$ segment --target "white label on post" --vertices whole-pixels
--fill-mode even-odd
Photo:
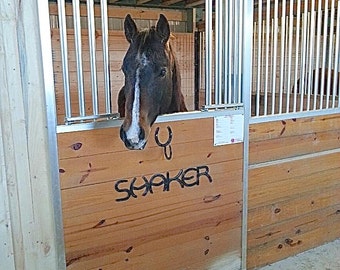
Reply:
[[[242,114],[238,115],[230,115],[220,116],[214,117],[214,146],[229,144],[238,143],[243,142],[244,128],[244,116],[245,115]]]

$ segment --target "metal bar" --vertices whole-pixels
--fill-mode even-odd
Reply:
[[[243,163],[243,170],[242,207],[242,219],[241,254],[241,269],[247,269],[247,253],[248,215],[248,184],[249,162],[249,122],[251,118],[251,109],[250,105],[251,101],[251,89],[252,67],[252,54],[253,50],[252,45],[252,37],[253,31],[252,27],[253,23],[253,0],[248,1],[244,0],[242,22],[243,29],[242,34],[242,52],[243,56],[242,61],[242,70],[241,74],[243,74],[242,83],[242,88],[244,92],[244,105],[245,109],[244,116],[244,132]]]
[[[272,71],[272,114],[276,113],[275,112],[275,105],[276,83],[276,79],[277,59],[277,51],[278,31],[278,0],[275,0],[274,7],[274,24],[273,29],[274,27],[274,31],[273,40],[274,38],[273,45],[273,55],[272,60],[273,58]]]
[[[92,120],[96,120],[105,118],[108,119],[118,119],[119,117],[119,113],[111,114],[113,113],[107,113],[109,114],[104,114],[90,115],[82,117],[71,117],[66,119],[66,123],[69,124],[71,124],[75,122],[82,122]]]
[[[63,0],[59,0],[58,3],[58,9],[59,29],[60,33],[61,55],[62,59],[63,75],[64,99],[65,105],[65,117],[71,117],[72,113],[71,108],[70,94],[69,79],[68,58],[67,35],[66,23],[65,8],[65,1]]]
[[[201,50],[201,43],[200,45],[201,40],[200,35],[201,37],[201,32],[199,31],[195,31],[194,34],[194,110],[199,110],[199,102],[200,96],[199,98],[200,90],[200,80],[201,74],[200,69],[201,53],[200,48]]]
[[[262,48],[261,43],[262,37],[261,39],[262,33],[262,0],[259,0],[258,5],[259,5],[258,12],[258,40],[257,45],[258,49],[257,56],[258,57],[257,62],[257,80],[256,99],[256,116],[259,116],[260,112],[260,100],[261,76],[261,66]]]
[[[206,98],[205,104],[207,105],[211,105],[212,104],[211,97],[212,87],[211,83],[212,69],[212,1],[205,1],[205,32],[206,36],[205,40],[206,46],[205,52],[206,56],[205,67],[205,74]]]
[[[267,0],[266,11],[266,47],[265,52],[266,50],[265,61],[265,82],[264,89],[264,115],[267,115],[268,101],[268,91],[269,71],[269,53],[270,33],[270,0]]]
[[[340,6],[340,1],[338,1],[337,8],[337,12],[336,29],[335,44],[334,65],[334,69],[333,88],[333,97],[332,108],[335,108],[335,101],[336,95],[338,98],[338,105],[340,108],[339,99],[339,88],[340,88],[338,84],[339,66],[339,51],[340,43],[339,45],[340,33],[340,16],[339,12]]]
[[[256,47],[258,35],[257,29],[258,25],[258,23],[259,22],[255,21],[253,23],[253,42],[252,47],[254,51],[253,52],[253,56],[252,61],[253,65],[255,64],[257,60],[256,59],[257,55],[256,51]],[[252,72],[252,84],[251,88],[252,94],[253,95],[255,91],[256,94],[256,87],[257,83],[256,78],[256,71]],[[250,105],[251,107],[252,105],[252,101]],[[253,66],[254,69],[256,66]]]
[[[288,43],[288,61],[287,80],[287,89],[286,94],[287,98],[286,103],[286,112],[288,113],[290,110],[290,98],[291,86],[290,88],[291,82],[291,73],[292,53],[292,46],[294,22],[293,20],[294,16],[293,11],[293,1],[290,1],[289,20],[289,24]]]
[[[324,77],[325,72],[326,57],[327,39],[327,32],[328,24],[327,26],[328,18],[328,1],[325,1],[325,5],[324,12],[325,13],[323,23],[324,21],[323,36],[323,42],[322,61],[321,82],[320,93],[320,109],[323,109],[324,88],[325,76]]]
[[[279,114],[283,113],[282,112],[283,104],[283,97],[284,83],[284,79],[285,59],[285,29],[286,9],[286,0],[283,0],[282,7],[281,27],[281,38],[280,43],[281,41],[280,64],[280,71],[279,94]]]
[[[208,105],[204,106],[204,110],[208,110],[213,109],[213,110],[220,109],[227,109],[238,108],[243,106],[243,103],[231,103],[229,104],[216,104]]]
[[[301,88],[300,93],[301,100],[300,101],[300,111],[303,111],[304,101],[304,95],[306,78],[305,69],[306,62],[306,58],[307,52],[306,54],[307,34],[307,19],[308,5],[305,4],[304,6],[303,21],[303,31],[302,40],[301,59],[301,65],[300,80],[300,84]]]
[[[314,81],[314,102],[313,109],[316,110],[317,108],[317,98],[318,92],[322,89],[318,89],[319,83],[319,69],[320,59],[321,33],[322,15],[321,2],[323,1],[318,1],[318,7],[317,26],[316,45],[316,59]]]
[[[91,80],[92,98],[93,114],[96,115],[98,114],[98,97],[97,80],[96,59],[96,54],[95,56],[96,51],[95,38],[95,31],[94,10],[94,0],[88,0],[87,3],[87,10],[88,24],[89,46],[90,56],[91,76]]]
[[[236,102],[238,103],[242,103],[242,84],[241,86],[242,80],[242,70],[243,54],[242,49],[243,51],[243,33],[244,29],[243,18],[243,1],[239,1],[239,22],[237,26],[236,26],[238,29],[238,41],[239,39],[238,45],[239,43],[238,50],[238,70],[237,74],[238,82],[238,94]]]
[[[231,103],[232,101],[232,95],[233,89],[232,80],[234,75],[232,71],[233,71],[233,67],[232,64],[234,61],[232,53],[233,51],[233,47],[232,38],[229,38],[228,47],[228,54],[229,58],[228,67],[229,72],[228,85],[228,103]],[[229,37],[232,37],[233,35],[233,23],[234,25],[233,18],[233,2],[235,1],[228,1],[229,3],[228,15],[229,23],[229,28],[228,33],[229,31]]]
[[[51,186],[51,195],[45,195],[48,196],[52,196],[53,204],[53,224],[55,233],[56,245],[54,246],[48,246],[51,248],[56,250],[48,255],[55,254],[57,262],[56,269],[62,270],[66,270],[65,260],[66,262],[65,252],[64,236],[62,214],[61,194],[59,174],[58,151],[56,129],[57,124],[56,121],[56,104],[53,71],[52,47],[51,42],[49,19],[49,7],[47,1],[40,1],[37,3],[38,7],[38,16],[41,51],[42,63],[43,68],[42,69],[45,91],[46,113],[48,144],[48,156],[49,160],[48,163],[50,167],[50,176],[52,181]],[[64,7],[64,1],[60,4]]]
[[[79,0],[74,0],[72,5],[73,9],[73,22],[74,26],[75,46],[76,60],[77,72],[78,92],[79,112],[80,116],[85,116],[85,106],[84,85],[83,76],[82,55],[81,30],[80,19],[80,13]],[[66,116],[67,119],[70,116]]]
[[[314,43],[314,28],[315,28],[314,24],[315,20],[314,15],[314,1],[312,1],[312,6],[311,10],[312,10],[309,14],[309,32],[308,30],[309,35],[308,39],[309,51],[309,55],[308,59],[309,63],[308,68],[308,73],[307,96],[308,96],[307,101],[307,106],[306,110],[309,111],[310,109],[311,86],[312,82],[313,62],[314,64],[313,57],[313,53],[314,47],[313,49]]]
[[[238,77],[242,75],[238,73],[239,71],[240,59],[239,61],[240,57],[238,51],[240,45],[239,40],[239,29],[238,27],[240,15],[239,13],[240,11],[240,1],[235,1],[234,8],[234,36],[233,34],[234,39],[233,62],[234,63],[233,72],[234,77],[233,78],[233,98],[232,102],[237,104],[238,97],[237,99],[238,92],[240,85],[237,83],[239,82]]]
[[[224,58],[223,66],[224,70],[224,82],[223,80],[224,86],[224,101],[223,99],[224,104],[228,103],[229,90],[228,85],[228,81],[230,77],[231,74],[229,74],[228,63],[230,62],[229,53],[228,55],[229,49],[229,45],[228,41],[229,37],[228,33],[229,27],[228,20],[228,16],[223,16],[223,23],[224,27],[223,38],[223,44],[225,49],[223,50],[224,54],[223,56]],[[225,2],[224,6],[224,10],[223,14],[227,14],[229,5],[227,4],[230,2]]]
[[[330,94],[331,80],[332,59],[333,49],[333,41],[334,23],[335,4],[335,2],[336,1],[332,0],[331,9],[331,20],[329,38],[329,43],[328,41],[329,46],[328,57],[328,67],[327,78],[326,105],[327,110],[329,107]]]
[[[296,31],[296,35],[295,54],[295,68],[294,73],[295,71],[294,78],[294,98],[293,103],[294,101],[293,108],[293,112],[296,112],[297,106],[297,96],[298,90],[297,85],[298,75],[299,51],[300,31],[300,26],[301,6],[301,0],[298,0],[297,5],[297,14]]]
[[[109,56],[108,43],[109,45],[108,36],[108,26],[107,5],[107,0],[102,0],[100,1],[101,9],[101,23],[102,37],[103,59],[103,65],[104,81],[105,103],[105,112],[108,114],[112,113],[111,95],[110,78],[110,65]]]
[[[215,88],[214,86],[215,94],[215,104],[221,104],[221,97],[222,91],[221,87],[222,69],[222,59],[221,55],[222,45],[222,22],[223,0],[218,0],[215,5],[215,77],[214,75],[215,83]]]
[[[206,72],[205,74],[206,67],[205,54],[206,56],[205,47],[205,43],[206,37],[205,32],[203,32],[201,33],[200,46],[200,53],[201,51],[200,58],[200,74],[202,74],[201,78],[200,79],[200,87],[204,88],[207,92],[206,85]]]

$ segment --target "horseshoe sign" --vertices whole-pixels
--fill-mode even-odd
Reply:
[[[159,140],[158,136],[160,128],[158,127],[156,128],[155,135],[155,141],[158,146],[163,148],[164,152],[164,155],[167,160],[171,160],[172,158],[172,149],[171,145],[172,137],[173,134],[171,129],[168,125],[167,127],[168,133],[168,138],[166,142],[165,143],[161,143]]]

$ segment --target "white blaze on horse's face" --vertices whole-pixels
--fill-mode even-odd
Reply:
[[[123,61],[122,70],[125,76],[125,83],[118,95],[118,109],[120,114],[124,119],[120,131],[120,138],[128,149],[143,149],[145,146],[151,131],[151,127],[159,115],[169,113],[181,111],[186,111],[182,93],[180,91],[180,77],[178,67],[171,49],[168,43],[170,36],[170,27],[168,22],[164,15],[161,14],[155,26],[139,31],[134,21],[129,14],[127,15],[124,22],[124,31],[126,38],[130,45],[124,57]]]
[[[128,141],[129,139],[130,144],[133,149],[143,149],[146,143],[146,139],[140,139],[141,129],[139,121],[140,121],[140,101],[141,99],[140,94],[141,96],[140,89],[140,67],[143,67],[147,65],[149,61],[148,60],[144,52],[141,56],[139,54],[137,57],[137,61],[139,62],[139,66],[141,66],[136,69],[136,75],[134,89],[134,97],[131,116],[131,124],[127,131],[126,132],[126,137]]]

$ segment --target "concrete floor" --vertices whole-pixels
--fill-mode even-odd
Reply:
[[[340,270],[340,238],[334,241],[310,250],[304,252],[297,255],[258,269],[261,270]]]

